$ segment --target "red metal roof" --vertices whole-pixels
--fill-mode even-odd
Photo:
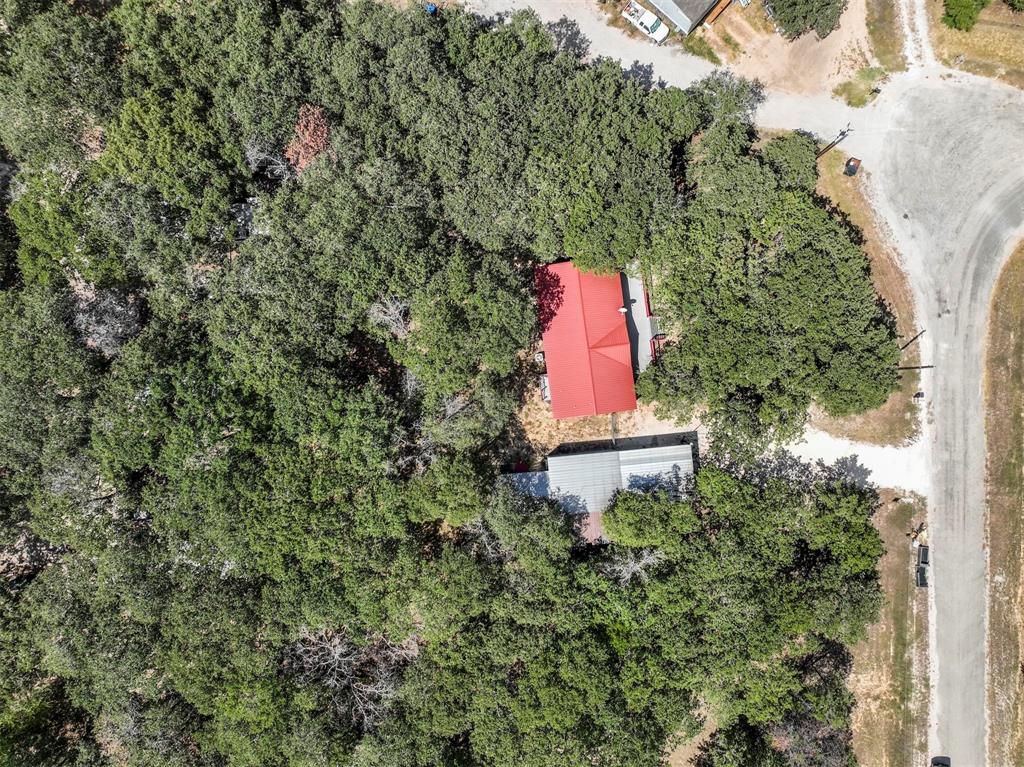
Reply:
[[[549,380],[552,410],[556,419],[632,410],[636,407],[631,352],[625,317],[620,311],[624,300],[619,276],[604,276],[582,273],[568,261],[537,270],[537,283],[545,358]]]

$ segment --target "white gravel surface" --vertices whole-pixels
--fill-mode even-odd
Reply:
[[[862,476],[865,481],[869,481],[881,487],[898,488],[926,495],[930,492],[930,477],[927,464],[927,452],[921,442],[905,447],[895,447],[864,444],[838,438],[821,431],[808,428],[802,441],[787,447],[794,454],[809,461],[820,460],[830,464],[840,460],[851,460],[850,473],[855,477]]]
[[[841,148],[862,159],[876,207],[898,247],[915,294],[919,323],[926,331],[920,342],[922,362],[936,367],[921,376],[927,410],[919,443],[900,449],[853,444],[812,430],[795,452],[807,458],[830,460],[853,454],[875,483],[927,493],[932,547],[932,702],[931,753],[949,755],[956,767],[986,766],[986,560],[984,514],[985,427],[982,394],[983,349],[990,294],[1000,267],[1024,232],[1024,92],[989,80],[946,69],[937,62],[929,39],[925,0],[899,0],[910,71],[893,76],[870,107],[855,110],[823,93],[814,97],[770,92],[756,117],[762,127],[804,129],[829,139],[848,124],[854,129]],[[631,39],[609,26],[590,0],[470,0],[466,5],[489,16],[531,4],[545,21],[573,19],[590,42],[591,54],[619,59],[627,69],[635,63],[651,66],[656,78],[683,87],[710,73],[711,64],[682,52]]]

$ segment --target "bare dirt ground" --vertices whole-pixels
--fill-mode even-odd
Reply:
[[[692,767],[694,760],[699,754],[703,745],[714,732],[717,726],[715,722],[710,716],[706,716],[704,727],[694,738],[681,745],[668,755],[668,767]]]
[[[1024,557],[1024,420],[1024,246],[1023,242],[1002,270],[993,293],[986,348],[985,381],[987,462],[987,535],[989,550],[989,664],[988,672],[989,752],[991,763],[997,765],[1024,764],[1024,708],[1021,659],[1024,651],[1021,617],[1024,613],[1024,582],[1021,564]]]
[[[915,767],[926,763],[928,710],[928,610],[927,591],[914,585],[915,554],[906,533],[925,518],[924,504],[919,497],[892,490],[882,490],[880,507],[874,520],[886,547],[879,569],[885,600],[878,622],[871,626],[867,637],[853,649],[854,663],[849,685],[858,700],[853,717],[854,748],[861,767]]]
[[[517,415],[525,443],[523,447],[537,460],[547,455],[562,443],[596,440],[606,440],[612,437],[612,419],[609,415],[583,417],[557,420],[553,418],[550,405],[541,398],[539,389],[533,389]],[[685,424],[680,424],[657,417],[651,404],[640,403],[635,411],[615,414],[614,423],[614,436],[620,438],[668,433],[679,431],[698,431],[702,444],[706,444],[706,438],[697,421]]]
[[[918,333],[914,312],[914,298],[898,254],[867,199],[863,173],[851,178],[842,174],[847,156],[834,149],[819,161],[820,178],[817,192],[832,201],[862,233],[864,249],[871,264],[872,279],[876,289],[895,317],[897,332],[903,345]],[[882,445],[907,445],[919,435],[919,409],[912,398],[919,385],[919,373],[909,370],[902,373],[900,388],[892,394],[883,406],[867,413],[845,418],[832,418],[815,408],[811,412],[811,425],[835,436],[866,443]],[[919,365],[919,351],[915,342],[905,350],[902,365],[907,366]]]
[[[938,58],[947,65],[985,76],[997,78],[1017,87],[1024,88],[1024,13],[1014,12],[1002,0],[994,0],[983,10],[975,27],[969,33],[949,28],[941,22],[943,11],[943,0],[928,0],[928,10],[933,40]]]
[[[875,63],[866,22],[866,0],[850,0],[838,29],[821,40],[812,31],[791,42],[775,32],[772,23],[766,20],[761,2],[755,2],[745,9],[735,2],[716,20],[707,34],[707,39],[721,58],[737,74],[760,80],[769,89],[794,93],[831,92],[836,86],[852,77],[860,69]]]

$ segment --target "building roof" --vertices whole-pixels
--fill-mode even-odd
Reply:
[[[690,435],[678,433],[620,440],[613,446],[608,442],[579,443],[562,446],[547,458],[548,471],[511,474],[506,477],[517,490],[530,496],[556,498],[568,514],[585,515],[582,532],[587,540],[596,541],[603,537],[601,515],[617,491],[624,489],[642,492],[662,488],[674,494],[680,490],[684,478],[694,473],[694,458]]]
[[[679,443],[653,447],[625,450],[608,450],[551,455],[548,459],[548,494],[559,499],[567,511],[581,513],[602,512],[619,489],[646,491],[661,488],[672,490],[678,489],[682,478],[693,473],[693,458],[691,444]]]
[[[719,0],[650,0],[651,5],[667,17],[669,21],[684,33],[687,34],[699,25]]]
[[[581,273],[569,261],[538,269],[537,277],[543,340],[553,415],[556,419],[633,410],[636,405],[630,344],[625,318],[621,311],[624,301],[620,277]]]

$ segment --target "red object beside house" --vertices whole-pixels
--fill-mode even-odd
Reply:
[[[556,419],[634,410],[636,405],[630,343],[624,314],[620,310],[623,306],[623,292],[619,276],[604,276],[582,273],[568,261],[538,269],[536,276],[545,356],[553,414]]]

